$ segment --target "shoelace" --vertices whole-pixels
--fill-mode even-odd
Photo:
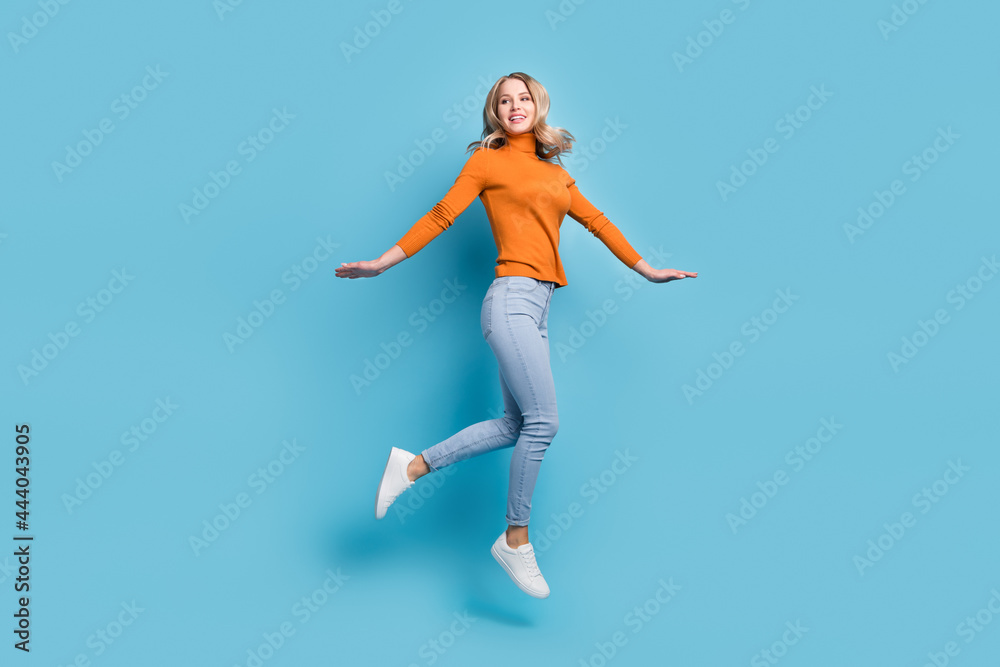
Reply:
[[[541,576],[540,571],[537,565],[533,552],[533,547],[529,544],[527,544],[527,549],[523,551],[519,550],[523,562],[527,568],[528,574],[531,578]]]

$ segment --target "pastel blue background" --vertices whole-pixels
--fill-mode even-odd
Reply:
[[[556,0],[516,6],[409,1],[350,61],[341,50],[387,2],[244,2],[220,18],[210,1],[69,3],[17,49],[4,38],[1,238],[4,540],[13,536],[13,424],[31,424],[32,652],[15,651],[6,632],[2,664],[70,665],[81,654],[94,665],[239,665],[286,621],[296,629],[265,665],[768,665],[759,652],[783,641],[787,622],[809,628],[780,664],[922,665],[954,641],[960,667],[994,666],[1000,653],[1000,618],[968,637],[959,630],[1000,588],[995,494],[1000,478],[996,417],[1000,280],[985,281],[961,310],[948,295],[1000,251],[996,208],[999,105],[995,2],[927,3],[885,39],[877,24],[893,15],[893,2],[586,2],[555,23]],[[565,161],[581,190],[645,256],[662,246],[666,266],[699,272],[698,279],[621,289],[628,269],[574,220],[565,218],[560,251],[570,285],[555,292],[549,324],[561,427],[545,460],[533,500],[531,536],[553,595],[538,601],[518,591],[488,553],[503,524],[509,449],[422,479],[380,523],[372,515],[375,489],[391,445],[418,451],[502,409],[496,362],[480,335],[479,309],[497,255],[480,201],[428,247],[375,280],[339,280],[336,264],[378,257],[446,193],[481,130],[480,85],[517,69],[535,75],[551,93],[550,120],[590,146],[610,120],[627,126],[593,158]],[[222,337],[276,288],[286,297],[250,338],[230,351]],[[907,189],[874,225],[851,242],[843,229],[897,178]],[[61,183],[51,165],[107,117],[115,128]],[[725,202],[716,185],[771,136],[780,148]],[[178,209],[232,159],[242,171],[188,224]],[[241,492],[253,502],[197,556],[188,541]],[[789,481],[735,533],[725,518],[779,470]],[[876,563],[860,572],[855,559],[906,511],[917,520]],[[117,449],[125,461],[81,504],[67,510],[64,498]],[[384,176],[438,128],[446,139],[393,190]],[[940,308],[949,318],[909,362],[894,368],[889,359]],[[123,268],[135,278],[91,322],[76,311]],[[800,471],[785,455],[815,435],[824,417],[844,426]],[[71,320],[81,329],[36,377],[18,371]],[[673,57],[727,8],[735,19],[680,71]],[[119,440],[167,398],[179,407],[133,452]],[[903,169],[947,127],[960,136],[916,182]],[[412,342],[360,392],[350,381],[403,331]],[[274,108],[295,116],[251,162],[237,147],[271,120]],[[142,82],[148,65],[168,74],[124,120],[111,102]],[[350,579],[304,622],[292,609],[338,569]],[[258,495],[249,478],[294,439],[303,451]],[[806,102],[814,85],[833,93],[790,138],[774,124]],[[943,476],[951,460],[970,469],[924,514],[912,499]],[[314,252],[319,238],[338,247],[297,290],[282,277]],[[92,638],[132,601],[145,610],[108,646]],[[757,340],[747,333],[774,302],[778,289],[799,297]],[[0,13],[4,34],[20,31],[39,3],[15,0]],[[681,590],[637,628],[632,610],[654,597],[663,579]],[[418,323],[450,280],[466,287],[432,322]],[[0,574],[0,608],[9,620],[16,598],[9,555]],[[745,348],[727,369],[709,366],[736,341]],[[616,309],[599,328],[583,326],[608,298]],[[591,334],[570,355],[557,353],[581,327]],[[700,371],[716,373],[711,387],[688,399]],[[618,631],[627,639],[608,661],[599,651]],[[619,475],[608,470],[625,450],[639,460]],[[455,614],[477,619],[462,634],[451,636]],[[448,110],[473,97],[465,120]],[[576,502],[583,515],[557,521]]]

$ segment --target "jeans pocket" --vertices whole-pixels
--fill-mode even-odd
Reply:
[[[534,291],[541,283],[535,279],[523,276],[509,276],[507,284],[507,289],[512,292],[526,293]]]

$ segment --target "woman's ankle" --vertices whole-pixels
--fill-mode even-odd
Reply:
[[[520,526],[508,525],[506,532],[506,538],[508,546],[513,548],[529,543],[528,536],[527,526]]]
[[[425,475],[430,471],[429,467],[424,460],[422,456],[418,454],[407,466],[407,476],[413,481]]]

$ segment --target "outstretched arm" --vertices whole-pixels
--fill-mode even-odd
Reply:
[[[443,198],[427,213],[414,223],[402,238],[376,260],[343,263],[336,270],[337,277],[348,278],[373,277],[380,274],[387,269],[412,256],[454,223],[456,219],[486,187],[487,177],[485,157],[480,150],[476,150],[463,167],[455,182]]]
[[[617,258],[631,268],[635,267],[642,259],[640,254],[631,246],[617,227],[600,211],[580,193],[572,178],[568,187],[571,197],[568,215],[582,225],[609,248]]]
[[[651,282],[665,282],[690,277],[697,277],[697,272],[688,272],[671,269],[655,269],[649,265],[629,243],[619,229],[600,211],[579,192],[574,180],[571,179],[569,189],[571,196],[571,203],[568,214],[604,243],[621,261]]]

